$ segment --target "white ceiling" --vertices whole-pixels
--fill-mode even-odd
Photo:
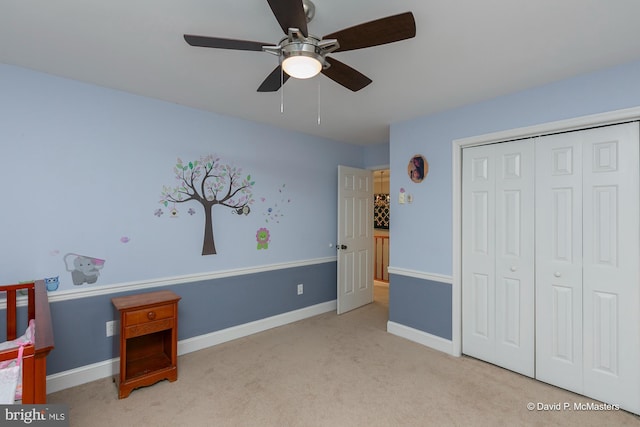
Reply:
[[[184,33],[276,43],[284,35],[265,0],[53,0],[1,0],[0,5],[0,61],[85,82],[332,139],[362,145],[388,141],[389,124],[518,91],[579,74],[640,59],[640,0],[350,0],[315,0],[316,16],[309,25],[310,33],[320,36],[357,24],[411,10],[416,18],[417,35],[414,39],[366,49],[332,55],[371,78],[373,83],[355,94],[321,75],[306,81],[290,79],[284,87],[284,113],[280,113],[281,93],[259,93],[255,90],[277,64],[277,58],[267,53],[189,47],[182,37]]]

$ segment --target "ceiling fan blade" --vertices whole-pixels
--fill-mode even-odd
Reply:
[[[298,28],[306,38],[308,35],[306,15],[304,11],[302,0],[268,0],[269,6],[271,7],[272,11],[284,32],[286,34],[288,34],[288,28]]]
[[[260,92],[275,92],[279,90],[283,83],[286,83],[290,76],[286,73],[283,73],[281,78],[281,67],[282,66],[278,65],[261,84],[257,91]]]
[[[327,57],[325,59],[330,65],[330,67],[322,69],[322,73],[339,84],[355,92],[360,90],[370,84],[372,80],[356,70],[341,62],[333,58]]]
[[[361,24],[324,36],[323,39],[337,39],[341,46],[334,52],[353,50],[385,44],[403,40],[415,37],[416,31],[415,20],[411,11],[406,13],[395,15]]]
[[[263,51],[262,47],[271,45],[271,43],[266,43],[254,41],[240,40],[192,35],[186,35],[185,33],[184,38],[187,43],[192,46],[203,47],[227,49],[237,50],[258,51]]]

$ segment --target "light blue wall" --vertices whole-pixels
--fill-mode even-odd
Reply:
[[[113,358],[113,338],[105,338],[105,322],[114,318],[111,298],[124,292],[118,285],[178,278],[186,282],[168,287],[183,297],[179,307],[179,339],[185,339],[336,299],[336,252],[328,245],[335,242],[337,227],[337,165],[364,167],[362,147],[335,142],[142,97],[0,64],[0,178],[3,184],[0,249],[0,284],[60,275],[60,289],[51,293],[56,347],[48,359],[48,375]],[[208,154],[217,154],[222,160],[240,168],[255,181],[253,193],[255,201],[248,216],[235,214],[226,208],[214,207],[214,227],[217,255],[201,256],[204,214],[198,204],[178,205],[180,217],[155,216],[163,185],[174,185],[173,167],[178,156],[187,162]],[[69,252],[107,259],[97,283],[74,286],[62,257]],[[265,226],[272,232],[268,249],[257,249],[256,231]],[[108,290],[111,286],[116,293],[72,299],[81,290]],[[231,275],[213,279],[197,278],[231,270]],[[304,295],[297,296],[296,284],[304,283]],[[258,274],[250,270],[276,265]]]
[[[389,142],[380,144],[372,145],[368,145],[363,147],[364,153],[364,167],[369,169],[373,169],[388,168],[390,163]]]
[[[576,117],[625,108],[640,106],[640,61],[628,64],[583,75],[539,87],[452,110],[392,125],[390,145],[391,177],[391,211],[393,215],[390,232],[390,267],[448,276],[452,274],[452,141],[456,139]],[[406,172],[409,160],[415,154],[423,154],[429,162],[429,175],[420,185],[411,182]],[[431,296],[423,292],[415,294],[414,289],[400,285],[393,293],[405,300],[417,299],[423,301],[423,308]],[[402,322],[424,326],[427,313],[417,308],[403,314]],[[413,203],[400,205],[397,199],[401,187],[413,196]],[[450,311],[444,310],[441,316],[450,316]],[[399,320],[391,314],[390,321]],[[411,280],[421,282],[420,278]]]
[[[62,291],[75,289],[63,258],[68,252],[107,260],[97,283],[83,286],[107,286],[120,283],[335,256],[335,249],[329,247],[336,235],[336,210],[337,164],[363,167],[362,148],[180,106],[42,74],[6,65],[0,65],[0,160],[0,179],[3,183],[0,250],[3,266],[0,277],[2,283],[56,276],[60,277]],[[173,168],[179,156],[186,163],[209,154],[218,154],[222,161],[238,167],[255,182],[250,215],[244,216],[220,206],[214,208],[214,232],[217,255],[201,256],[204,228],[204,214],[200,203],[178,204],[179,217],[170,219],[169,210],[159,204],[162,187],[176,184]],[[267,227],[272,235],[268,250],[257,250],[256,233],[260,227]],[[158,218],[153,212],[162,207],[165,214]],[[130,238],[128,243],[121,242],[122,237]]]

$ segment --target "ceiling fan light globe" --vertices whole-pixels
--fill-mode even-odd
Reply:
[[[282,63],[282,68],[289,76],[300,79],[307,79],[316,76],[322,70],[322,65],[320,61],[314,57],[299,55],[293,55],[295,56],[290,56],[284,59]]]

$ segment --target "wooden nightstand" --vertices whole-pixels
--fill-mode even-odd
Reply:
[[[114,381],[118,387],[118,395],[120,399],[128,397],[134,388],[151,385],[161,380],[166,379],[172,382],[177,380],[177,352],[178,302],[181,298],[172,291],[160,291],[113,298],[111,299],[119,318],[120,328],[119,353],[120,357],[120,374],[114,377]]]

